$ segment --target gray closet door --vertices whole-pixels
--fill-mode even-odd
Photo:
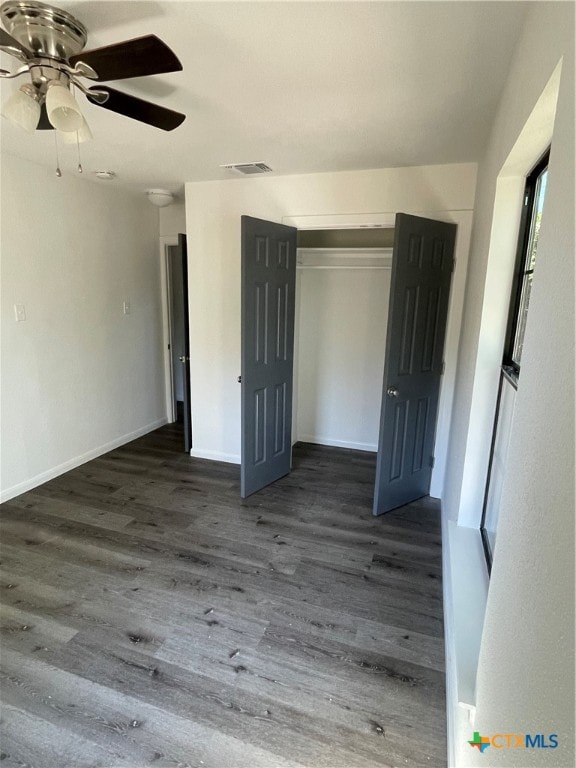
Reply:
[[[242,335],[241,406],[241,496],[244,498],[291,472],[293,360],[296,258],[296,229],[243,215],[242,220],[242,312],[241,331]]]
[[[427,495],[430,487],[441,376],[443,372],[443,355],[449,296],[453,268],[456,225],[399,213],[396,217],[380,427],[373,513],[378,515]]]

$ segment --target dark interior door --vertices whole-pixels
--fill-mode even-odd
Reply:
[[[183,412],[184,450],[189,453],[192,447],[191,403],[190,386],[190,360],[189,327],[188,285],[187,262],[187,243],[185,234],[178,234],[178,257],[181,261],[182,265],[183,318],[184,329],[183,342],[183,351],[180,357],[183,373]]]
[[[241,402],[241,496],[244,498],[291,472],[293,361],[296,257],[296,228],[286,226],[250,217],[242,216],[242,312],[241,331],[242,335]]]
[[[430,487],[439,395],[443,364],[444,345],[450,287],[454,263],[455,225],[399,213],[396,217],[379,440],[373,513],[378,515],[427,495]]]

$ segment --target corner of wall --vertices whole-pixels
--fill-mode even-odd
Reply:
[[[186,212],[184,200],[177,199],[172,205],[158,209],[159,223],[159,231],[160,237],[168,237],[176,235],[180,233],[186,233]]]
[[[57,179],[49,168],[12,156],[2,157],[2,190],[11,190],[2,199],[1,366],[1,406],[2,486],[5,492],[16,493],[40,483],[107,446],[118,444],[158,423],[164,415],[164,389],[161,365],[161,317],[158,278],[158,218],[150,215],[146,201],[122,190],[65,174]],[[16,322],[14,304],[25,306],[26,321]]]

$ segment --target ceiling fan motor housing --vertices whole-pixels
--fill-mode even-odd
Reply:
[[[147,35],[91,50],[84,50],[87,40],[87,31],[83,24],[68,12],[34,0],[8,0],[0,6],[0,20],[4,28],[0,30],[0,49],[20,60],[23,64],[15,73],[0,69],[0,77],[13,78],[29,72],[32,84],[23,92],[43,106],[52,86],[57,84],[69,89],[72,83],[95,105],[166,131],[173,130],[184,121],[185,115],[106,86],[86,86],[81,78],[99,82],[181,71],[183,66],[172,50],[155,35]],[[48,114],[48,120],[39,119],[38,129],[47,129],[55,124]],[[62,131],[73,131],[78,129],[60,127]]]
[[[0,17],[5,28],[19,43],[39,57],[66,60],[71,56],[80,53],[87,43],[87,30],[77,19],[68,12],[40,2],[20,0],[10,0],[0,6]]]

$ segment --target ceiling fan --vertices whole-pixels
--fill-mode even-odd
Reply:
[[[0,77],[11,79],[28,73],[31,79],[12,95],[4,106],[3,113],[28,131],[54,129],[68,133],[72,132],[83,141],[92,136],[70,88],[73,84],[95,105],[166,131],[172,131],[185,120],[185,115],[103,85],[87,86],[81,78],[98,83],[183,70],[182,65],[170,48],[153,34],[86,51],[87,30],[76,18],[66,11],[32,0],[10,0],[0,5],[0,18],[5,29],[0,29],[0,50],[15,57],[22,63],[14,73],[0,68]]]

